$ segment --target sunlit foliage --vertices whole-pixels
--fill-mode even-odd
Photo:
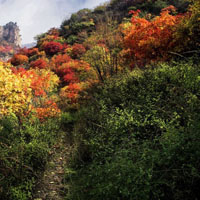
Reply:
[[[11,62],[11,64],[15,66],[27,63],[28,61],[28,57],[25,55],[20,54],[16,54],[12,57]]]
[[[29,108],[29,106],[31,102],[32,95],[31,80],[24,77],[19,74],[13,74],[11,69],[5,67],[0,64],[0,116],[7,115],[10,113],[16,113],[20,115],[24,114]]]
[[[137,65],[141,66],[152,61],[161,61],[169,59],[169,52],[175,47],[175,43],[174,32],[175,34],[177,24],[180,23],[182,16],[180,15],[173,15],[169,12],[175,12],[175,8],[171,5],[170,7],[163,9],[160,16],[156,17],[150,21],[146,19],[139,16],[140,10],[135,11],[131,11],[132,15],[131,23],[125,24],[123,25],[124,31],[123,30],[124,36],[124,53],[128,59],[132,60],[131,65],[133,67]]]

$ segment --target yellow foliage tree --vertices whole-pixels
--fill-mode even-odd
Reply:
[[[31,84],[31,80],[28,80],[21,76],[17,74],[15,74],[8,68],[0,64],[0,116],[7,115],[10,113],[15,113],[21,115],[25,114],[24,113],[24,112],[28,111],[32,96],[32,90],[30,86]]]

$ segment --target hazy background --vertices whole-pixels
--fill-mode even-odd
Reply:
[[[4,25],[11,21],[16,22],[20,28],[22,37],[22,44],[29,43],[34,41],[33,37],[48,30],[53,27],[59,27],[63,20],[70,17],[71,14],[83,8],[93,8],[107,1],[108,0],[0,0],[0,25]]]

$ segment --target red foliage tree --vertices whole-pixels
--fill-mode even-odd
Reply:
[[[48,64],[47,63],[44,59],[40,58],[41,59],[38,59],[34,61],[31,62],[30,65],[31,68],[36,68],[43,69],[47,68]]]
[[[73,70],[71,68],[72,63],[74,62],[72,58],[66,54],[60,55],[62,54],[58,55],[57,55],[53,57],[51,61],[53,63],[51,64],[53,67],[53,71],[60,77],[62,81],[69,82],[70,77],[65,76],[70,74],[71,78],[72,79],[74,80],[75,79],[71,77],[73,77],[75,76],[71,74],[73,74]]]
[[[79,82],[79,80],[77,76],[75,74],[73,70],[74,69],[69,68],[67,69],[65,69],[65,75],[63,77],[64,82],[70,84],[68,83],[72,83]]]
[[[25,55],[29,57],[33,56],[34,55],[38,55],[39,53],[39,52],[38,48],[28,48],[24,47],[24,48],[19,49],[17,54]]]
[[[28,48],[27,56],[31,57],[32,56],[40,54],[39,53],[39,52],[38,48],[30,48],[29,50]]]
[[[43,48],[44,48],[44,50],[46,54],[51,56],[56,54],[62,51],[63,49],[62,43],[61,45],[59,42],[57,42],[52,41],[47,43],[46,43]]]
[[[11,67],[12,72],[15,74],[22,73],[23,74],[27,72],[27,70],[21,67],[17,68],[15,67]]]
[[[76,59],[81,57],[86,51],[85,47],[81,44],[79,44],[75,43],[72,47],[72,51],[71,54],[72,58],[75,58]]]
[[[64,63],[67,63],[71,61],[72,60],[71,57],[66,54],[58,54],[60,55],[55,55],[51,60],[51,62],[53,66],[54,69],[58,68],[60,66]]]

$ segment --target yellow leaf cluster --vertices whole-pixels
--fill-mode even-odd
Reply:
[[[6,115],[10,113],[14,113],[21,114],[28,110],[28,106],[31,102],[32,92],[30,87],[31,81],[24,78],[19,75],[13,74],[11,70],[5,66],[4,67],[1,63],[0,66],[0,116]]]

